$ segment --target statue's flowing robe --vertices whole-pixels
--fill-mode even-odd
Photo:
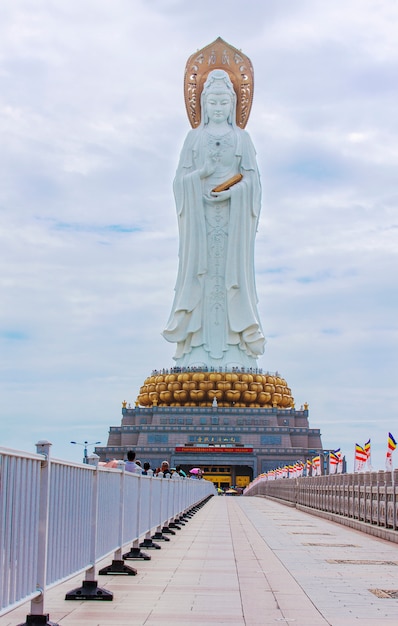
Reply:
[[[204,331],[206,325],[203,320],[206,310],[203,306],[204,288],[208,267],[207,239],[204,195],[204,181],[200,177],[199,170],[203,167],[205,156],[202,147],[202,128],[189,131],[183,147],[174,183],[174,189],[179,229],[179,267],[175,290],[175,296],[169,320],[163,334],[166,339],[177,344],[175,360],[185,365],[190,362],[187,356],[200,345],[211,356],[212,348]],[[226,320],[227,329],[223,363],[229,363],[228,352],[230,346],[235,346],[233,360],[237,365],[236,352],[248,355],[254,365],[257,357],[263,353],[265,341],[258,314],[254,272],[254,244],[260,210],[261,188],[254,147],[247,132],[239,128],[234,128],[235,138],[235,152],[230,174],[242,173],[243,178],[240,183],[231,188],[231,199],[227,201],[229,214],[227,244],[225,263]],[[248,364],[247,355],[240,365]]]

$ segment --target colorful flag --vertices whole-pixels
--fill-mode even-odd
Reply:
[[[386,457],[386,470],[388,471],[392,471],[393,467],[392,460],[392,454],[395,449],[396,449],[397,445],[397,443],[391,433],[389,433],[388,436],[388,441]]]
[[[329,474],[334,474],[337,472],[337,468],[339,463],[339,458],[338,454],[339,450],[335,450],[337,451],[331,451],[329,454]]]
[[[302,477],[304,473],[304,465],[302,461],[298,461],[296,464],[297,472],[297,477]]]
[[[360,461],[365,462],[367,458],[367,454],[362,446],[358,445],[360,444],[355,444],[355,454],[356,460]]]
[[[338,454],[339,462],[337,468],[337,473],[341,474],[343,471],[343,456],[339,448],[337,452],[336,450],[337,456]]]
[[[388,449],[392,451],[391,452],[395,450],[397,446],[397,443],[391,433],[389,433],[388,438]]]
[[[355,455],[354,472],[358,472],[363,470],[368,457],[366,452],[363,447],[358,444],[355,444]]]
[[[370,470],[372,469],[371,462],[371,440],[369,439],[364,445],[364,449],[367,456],[367,459],[365,465],[366,465],[366,469]]]
[[[321,470],[320,455],[318,455],[312,459],[312,475],[315,476],[321,475]]]

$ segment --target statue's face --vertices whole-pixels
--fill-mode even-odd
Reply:
[[[227,92],[216,92],[207,94],[205,102],[206,104],[206,110],[209,120],[217,124],[221,123],[226,121],[231,113],[232,103],[230,94]]]

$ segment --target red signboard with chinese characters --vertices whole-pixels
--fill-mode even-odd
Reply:
[[[214,446],[204,447],[194,447],[182,446],[174,448],[176,453],[202,454],[216,454],[223,453],[230,454],[228,453],[237,454],[253,454],[253,447],[218,447]]]

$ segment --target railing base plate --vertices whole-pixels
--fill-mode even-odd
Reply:
[[[83,581],[82,586],[83,587],[77,588],[66,594],[65,600],[89,600],[112,601],[113,599],[113,594],[105,589],[99,588],[96,581]]]
[[[137,570],[125,564],[123,560],[113,560],[111,565],[105,567],[98,571],[98,575],[110,575],[114,574],[133,575],[137,575]]]
[[[162,532],[155,532],[155,533],[152,537],[152,539],[168,542],[170,541],[170,538],[165,536],[164,536]]]
[[[128,553],[123,554],[123,559],[128,559],[151,560],[151,556],[150,556],[143,552],[138,548],[132,547]]]
[[[157,544],[150,538],[145,538],[139,545],[144,548],[151,549],[161,549],[161,546]]]
[[[26,616],[26,622],[22,624],[17,625],[20,626],[60,626],[54,622],[49,621],[49,614],[43,615],[30,615],[32,614]]]

